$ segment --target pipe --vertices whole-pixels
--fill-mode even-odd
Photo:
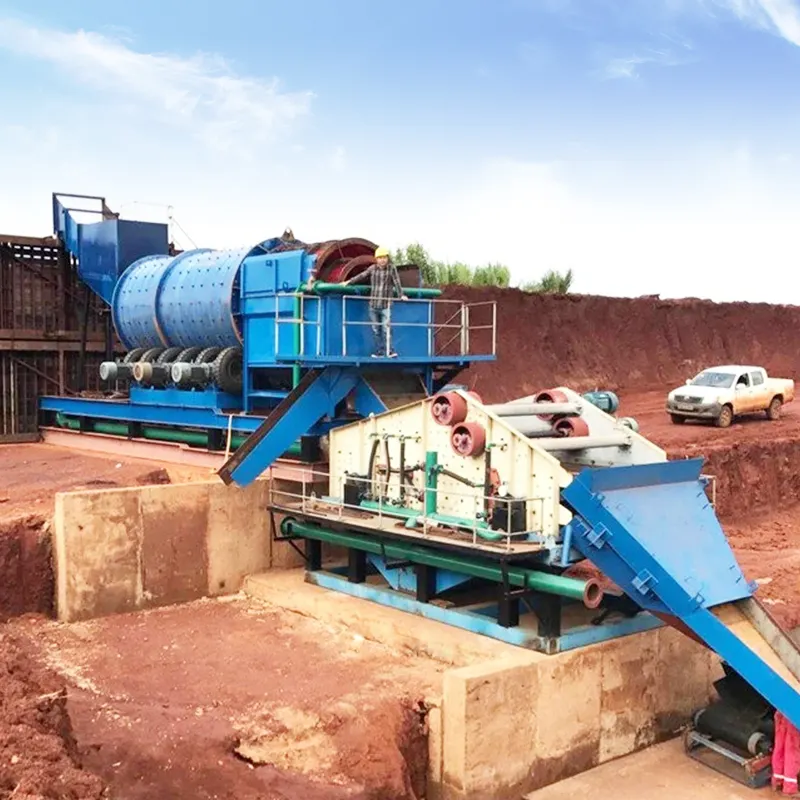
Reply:
[[[436,451],[427,451],[425,458],[425,480],[424,511],[427,516],[435,514],[437,509],[438,465],[438,455]]]
[[[600,436],[578,436],[558,438],[543,438],[538,440],[537,444],[540,448],[550,451],[584,450],[593,448],[620,447],[631,446],[630,437],[623,433]]]
[[[543,436],[552,436],[556,435],[551,423],[536,416],[525,416],[505,417],[504,422],[522,434],[529,437]]]
[[[559,415],[563,416],[578,415],[583,411],[581,405],[576,403],[546,403],[524,402],[514,401],[516,402],[487,406],[487,409],[499,417],[527,417],[533,415]]]
[[[361,550],[375,555],[422,564],[436,568],[453,571],[502,584],[505,575],[511,585],[582,601],[589,608],[598,608],[602,601],[604,593],[598,581],[594,579],[584,581],[510,565],[504,570],[496,563],[440,552],[430,548],[416,545],[389,541],[381,542],[363,535],[336,531],[286,518],[281,523],[281,531],[284,536],[296,536],[324,541],[347,548]]]
[[[365,285],[361,286],[355,285],[348,286],[338,283],[315,282],[308,291],[312,293],[334,293],[350,295],[366,294],[369,290],[369,287]],[[442,294],[442,290],[428,287],[403,287],[403,291],[408,297],[425,298],[437,297]]]
[[[157,441],[163,441],[181,443],[190,445],[208,447],[208,432],[182,429],[173,429],[148,426],[141,426],[140,438]],[[91,422],[92,432],[115,436],[129,437],[129,423],[95,420]],[[73,418],[69,418],[59,412],[56,416],[56,424],[60,427],[76,430],[80,429],[80,420]],[[236,449],[242,445],[249,434],[232,434],[231,441],[231,448]],[[299,456],[301,452],[301,446],[299,442],[295,442],[283,455]]]

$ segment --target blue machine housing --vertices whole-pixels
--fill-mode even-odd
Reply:
[[[344,277],[352,277],[371,263],[375,245],[364,239],[344,239],[307,245],[288,234],[235,250],[194,249],[176,254],[169,249],[167,226],[118,220],[101,198],[80,197],[86,205],[99,203],[99,210],[68,206],[61,195],[53,195],[54,230],[77,262],[80,277],[109,304],[116,334],[128,352],[123,363],[106,362],[110,390],[129,389],[127,400],[44,397],[40,402],[44,425],[68,418],[81,420],[81,430],[93,431],[93,419],[129,423],[129,436],[136,436],[137,425],[161,425],[172,428],[251,431],[252,424],[230,416],[243,414],[262,419],[281,409],[281,403],[298,401],[297,390],[308,373],[319,378],[307,396],[317,397],[300,418],[293,414],[292,442],[339,424],[340,403],[349,395],[348,422],[354,413],[368,414],[386,407],[363,375],[368,371],[396,377],[399,382],[415,376],[417,389],[432,393],[474,361],[494,359],[493,351],[477,356],[463,346],[438,347],[435,334],[434,289],[422,289],[418,270],[404,280],[408,301],[395,300],[390,307],[391,348],[398,356],[373,358],[374,342],[366,286],[341,286]],[[79,210],[101,215],[100,222],[80,223],[72,215]],[[177,364],[188,368],[179,378],[171,368]],[[269,442],[261,452],[274,452]]]
[[[80,195],[54,194],[52,202],[54,230],[60,238],[68,252],[77,258],[79,275],[82,281],[106,302],[111,302],[111,298],[119,277],[127,267],[145,255],[168,254],[168,230],[166,225],[120,219],[108,209],[103,198]],[[86,205],[99,202],[100,208],[79,208],[65,206],[61,199],[66,197],[86,201]],[[101,217],[100,221],[89,223],[78,223],[73,215],[74,211]]]

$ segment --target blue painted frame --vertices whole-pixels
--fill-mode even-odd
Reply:
[[[420,602],[408,595],[390,588],[363,583],[352,583],[347,580],[345,568],[306,571],[306,580],[315,585],[369,601],[520,647],[548,654],[562,652],[661,627],[664,623],[646,612],[631,618],[607,621],[600,625],[582,625],[563,632],[560,637],[546,638],[524,626],[505,628],[497,622],[497,608],[488,603],[478,610],[446,608],[433,604]],[[521,622],[530,615],[521,614]]]

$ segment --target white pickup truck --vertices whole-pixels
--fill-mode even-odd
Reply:
[[[674,424],[682,424],[687,419],[700,419],[714,422],[719,427],[729,427],[736,417],[765,411],[769,420],[777,420],[780,416],[782,406],[794,400],[794,380],[770,378],[763,368],[754,366],[726,365],[708,368],[686,382],[685,386],[672,390],[667,397],[666,410]]]

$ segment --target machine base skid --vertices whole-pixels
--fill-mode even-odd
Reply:
[[[500,623],[500,603],[492,601],[465,606],[448,606],[435,601],[421,602],[408,592],[396,590],[373,575],[362,582],[354,582],[348,579],[348,568],[344,566],[306,571],[306,580],[315,585],[436,621],[517,646],[547,654],[554,654],[653,629],[663,625],[658,619],[646,613],[639,614],[631,618],[617,615],[598,624],[591,623],[602,613],[601,609],[591,611],[574,606],[569,610],[575,612],[575,624],[566,622],[570,614],[565,615],[559,635],[542,635],[539,631],[540,621],[533,612],[520,613],[518,625],[506,627]]]
[[[750,788],[759,789],[769,785],[772,777],[771,755],[752,756],[744,753],[722,741],[710,738],[689,728],[685,733],[683,739],[685,751],[692,758],[702,764]]]

